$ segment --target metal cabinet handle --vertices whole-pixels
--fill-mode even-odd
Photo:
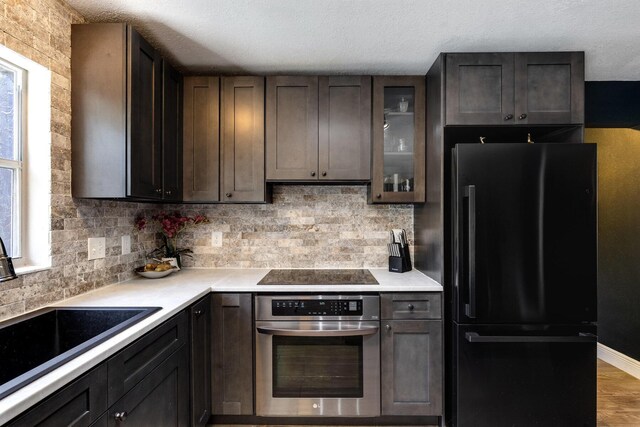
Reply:
[[[386,324],[385,327],[386,330],[389,331],[391,330],[391,326],[388,324]]]
[[[564,336],[491,336],[481,335],[475,332],[465,332],[465,338],[468,342],[475,343],[571,343],[580,342],[587,343],[596,342],[598,338],[594,335],[589,333],[579,333],[578,335]]]
[[[229,192],[224,195],[229,198],[233,197],[232,196],[232,193]]]
[[[161,194],[162,193],[162,189],[161,188],[158,188],[154,191],[158,194]]]
[[[506,121],[513,119],[514,116],[511,114],[507,114],[504,118],[505,122]]]
[[[313,177],[317,176],[316,175],[316,172],[314,171],[313,171],[309,174]]]
[[[119,422],[124,422],[127,418],[128,415],[126,411],[122,411],[124,412],[116,412],[114,415],[114,419]]]
[[[469,302],[465,308],[465,313],[468,318],[476,318],[476,265],[475,261],[476,235],[476,208],[475,185],[464,186],[465,195],[468,199],[468,261],[468,284]]]
[[[194,313],[195,316],[198,317],[202,315],[203,314],[203,310],[195,310]]]
[[[409,311],[415,310],[414,309],[414,305],[412,304],[408,304],[408,306],[407,307]]]
[[[518,118],[520,119],[518,120],[523,120],[527,118],[527,114],[523,114],[525,113],[521,114]]]
[[[172,191],[171,190],[167,190],[165,193],[167,194],[165,195],[171,195],[172,193]]]
[[[377,194],[376,197],[377,199],[381,199],[381,194]]]
[[[327,176],[327,172],[325,171],[323,171],[322,174],[323,178],[325,176]]]
[[[379,328],[377,327],[370,327],[347,329],[323,329],[319,330],[299,329],[293,329],[275,328],[263,326],[256,327],[258,333],[267,335],[286,336],[320,337],[343,336],[363,336],[372,335],[378,332]]]

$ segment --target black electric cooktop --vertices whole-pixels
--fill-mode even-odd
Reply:
[[[270,271],[257,285],[378,285],[378,282],[368,269],[338,269],[334,270],[328,269],[275,269]]]

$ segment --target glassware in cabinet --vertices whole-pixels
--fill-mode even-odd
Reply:
[[[411,203],[424,201],[424,164],[425,92],[424,77],[402,76],[383,76],[374,78],[373,103],[373,170],[370,191],[370,200],[374,203]]]

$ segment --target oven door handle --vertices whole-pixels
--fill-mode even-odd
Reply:
[[[312,330],[304,329],[287,329],[259,326],[257,328],[258,333],[269,335],[290,336],[322,337],[343,336],[365,336],[377,334],[379,327],[371,327],[348,329],[316,329]]]

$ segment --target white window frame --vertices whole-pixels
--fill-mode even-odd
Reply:
[[[22,70],[21,110],[22,120],[19,129],[21,154],[18,159],[21,172],[18,179],[19,191],[16,202],[19,213],[18,224],[14,224],[14,231],[17,231],[20,242],[20,254],[13,260],[18,274],[51,268],[50,222],[51,189],[51,72],[45,67],[5,47],[0,44],[0,59],[9,65]]]
[[[16,193],[13,198],[12,217],[12,246],[9,250],[16,262],[21,259],[22,250],[23,246],[22,237],[24,233],[21,226],[23,224],[22,217],[22,212],[24,211],[23,200],[23,164],[24,160],[23,153],[23,139],[25,134],[26,116],[26,104],[25,100],[26,94],[26,79],[27,71],[15,64],[9,62],[0,57],[0,65],[7,69],[14,71],[16,76],[16,90],[14,94],[15,98],[16,112],[14,115],[14,147],[16,160],[12,160],[0,158],[0,167],[6,168],[14,171],[14,177],[13,187]]]

